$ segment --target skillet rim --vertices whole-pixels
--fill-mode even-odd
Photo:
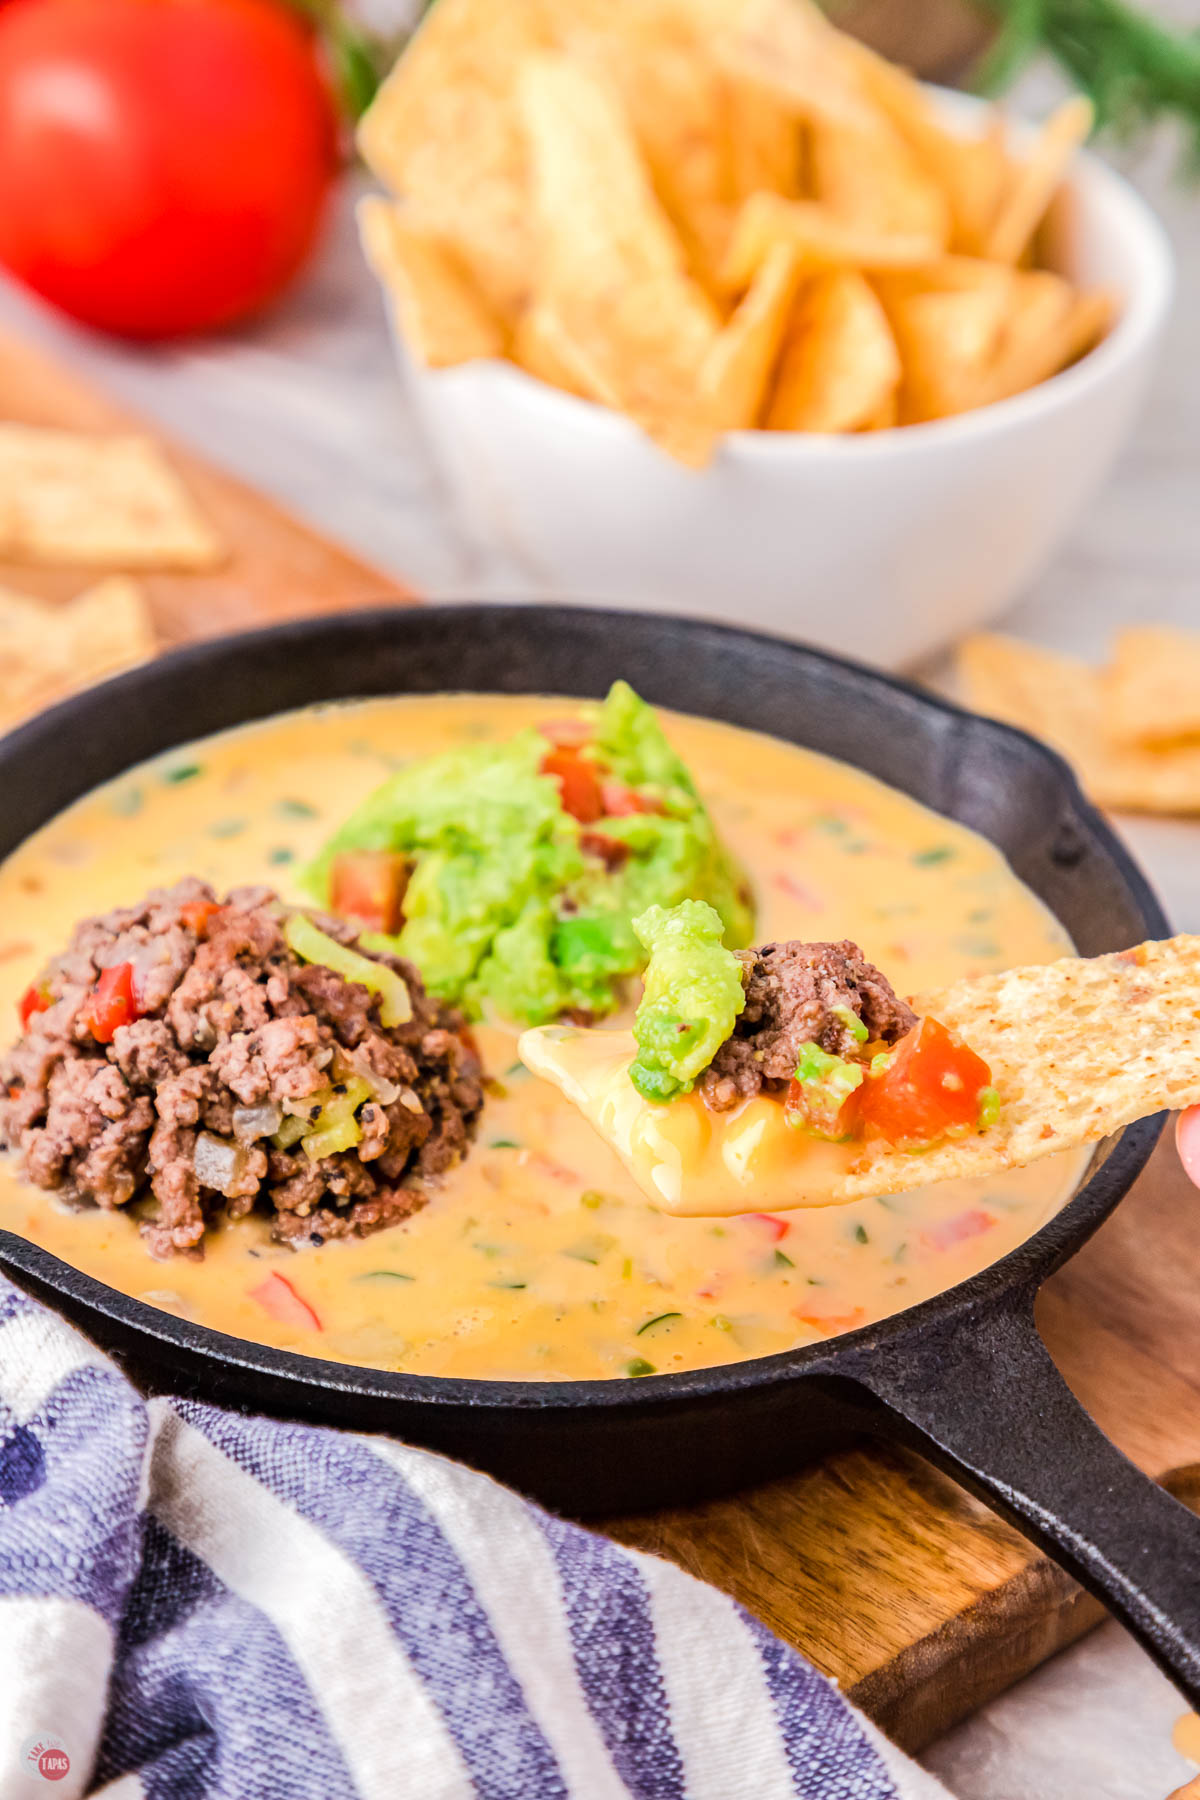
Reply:
[[[16,1271],[138,1340],[252,1379],[266,1379],[300,1399],[311,1389],[384,1403],[486,1412],[648,1411],[709,1400],[720,1393],[766,1389],[837,1370],[962,1315],[1034,1291],[1103,1223],[1145,1166],[1168,1115],[1163,1113],[1133,1123],[1098,1147],[1081,1184],[1066,1203],[1027,1239],[968,1279],[871,1325],[766,1357],[638,1378],[527,1381],[416,1374],[365,1367],[253,1343],[173,1315],[122,1293],[13,1232],[0,1231],[0,1268]],[[1085,797],[1072,769],[1056,751],[1024,731],[968,711],[908,680],[796,641],[704,618],[593,606],[448,601],[414,607],[392,604],[311,615],[179,647],[59,703],[0,739],[0,779],[10,753],[33,755],[94,710],[110,709],[162,677],[204,666],[235,647],[244,654],[269,653],[329,632],[390,630],[411,615],[469,627],[483,615],[519,624],[571,626],[582,614],[598,625],[652,624],[683,635],[693,644],[706,637],[759,644],[893,694],[925,731],[931,718],[968,724],[977,732],[1018,743],[1043,764],[1062,797],[1064,817],[1107,857],[1149,936],[1168,935],[1171,926],[1149,881],[1098,809]],[[277,708],[245,716],[229,730],[293,709]],[[486,693],[516,691],[500,687],[455,690]]]

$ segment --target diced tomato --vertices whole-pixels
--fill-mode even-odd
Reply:
[[[104,969],[80,1014],[81,1021],[95,1041],[104,1044],[111,1043],[118,1029],[141,1017],[135,995],[132,963],[125,962]]]
[[[536,730],[558,748],[580,749],[591,738],[592,728],[584,719],[566,717],[541,721]]]
[[[945,1220],[933,1223],[921,1233],[921,1242],[926,1248],[937,1251],[945,1250],[983,1234],[996,1224],[995,1217],[982,1209],[969,1208]]]
[[[334,912],[357,921],[371,930],[392,935],[403,925],[403,902],[411,872],[411,863],[400,853],[378,850],[356,850],[339,853],[333,860],[331,875],[331,905]]]
[[[260,1283],[248,1290],[249,1297],[257,1302],[278,1322],[286,1326],[304,1330],[322,1330],[321,1322],[314,1309],[300,1295],[289,1280],[277,1272],[272,1272]]]
[[[183,904],[180,909],[180,915],[185,925],[199,938],[205,938],[210,918],[221,909],[217,903],[209,901],[196,901]]]
[[[587,853],[598,857],[603,861],[610,872],[620,868],[628,859],[631,853],[630,846],[621,839],[611,837],[603,833],[588,830],[580,834],[580,846]]]
[[[856,1096],[859,1124],[899,1147],[918,1147],[933,1143],[952,1132],[972,1129],[979,1121],[981,1094],[991,1086],[991,1072],[986,1062],[933,1017],[925,1017],[899,1042],[887,1067],[877,1075],[869,1075]]]
[[[789,1233],[790,1226],[789,1222],[771,1215],[761,1214],[748,1214],[746,1219],[765,1233],[769,1241],[776,1243]]]
[[[772,878],[772,884],[779,890],[808,910],[818,912],[825,910],[824,900],[815,890],[787,871],[779,871]]]
[[[18,1010],[22,1029],[27,1031],[31,1017],[49,1009],[52,1004],[52,998],[44,984],[34,983],[25,992],[18,1004]]]
[[[604,815],[612,818],[644,814],[663,814],[664,808],[656,798],[641,793],[616,780],[605,780],[602,784]]]
[[[540,764],[541,772],[558,781],[564,810],[582,824],[592,825],[603,816],[605,809],[601,779],[594,764],[584,759],[576,749],[556,748],[547,753]]]
[[[825,1335],[833,1335],[853,1329],[864,1322],[866,1316],[864,1307],[857,1307],[852,1312],[841,1314],[827,1314],[823,1315],[794,1309],[793,1316],[800,1322]]]

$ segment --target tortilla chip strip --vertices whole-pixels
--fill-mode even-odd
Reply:
[[[0,554],[18,560],[64,564],[114,564],[131,568],[206,568],[223,560],[223,550],[157,446],[150,439],[131,435],[97,437],[0,420]]]
[[[378,196],[367,196],[358,206],[359,229],[368,262],[391,296],[406,344],[426,367],[451,366],[474,359],[503,356],[506,345],[505,333],[442,245],[408,221],[402,208]]]
[[[1106,724],[1113,739],[1126,747],[1168,746],[1175,740],[1200,737],[1200,633],[1167,626],[1133,626],[1122,631],[1116,637],[1113,661],[1102,677]]]
[[[1157,749],[1131,748],[1116,744],[1109,738],[1103,677],[1098,670],[1070,658],[1015,640],[983,634],[966,639],[959,649],[958,665],[965,704],[1043,739],[1070,761],[1086,791],[1098,804],[1118,810],[1174,814],[1200,814],[1200,744],[1172,745]]]
[[[935,1016],[957,1033],[989,1064],[1001,1104],[995,1124],[980,1133],[913,1155],[880,1143],[867,1146],[837,1191],[839,1201],[914,1189],[933,1181],[990,1175],[1098,1141],[1134,1121],[1165,1109],[1177,1110],[1200,1101],[1200,936],[1185,935],[1090,959],[1070,959],[970,979],[913,1002],[920,1016]]]
[[[843,218],[815,201],[794,201],[763,191],[751,197],[740,211],[722,273],[723,283],[733,291],[747,286],[771,248],[781,242],[794,247],[805,266],[815,269],[843,267],[870,271],[917,267],[937,259],[942,246],[934,236],[882,233]]]
[[[1064,102],[1046,122],[1027,157],[1020,163],[985,241],[983,252],[988,258],[1012,264],[1019,262],[1059,188],[1074,153],[1086,139],[1094,124],[1095,110],[1090,100],[1080,94]]]

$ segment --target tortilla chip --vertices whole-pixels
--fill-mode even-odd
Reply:
[[[359,203],[357,220],[367,260],[391,297],[404,341],[424,366],[435,368],[504,355],[507,337],[447,250],[433,236],[414,228],[403,209],[381,197],[369,195]]]
[[[149,614],[141,589],[126,577],[112,577],[89,589],[65,606],[56,606],[7,590],[0,590],[0,728],[5,729],[70,693],[153,656],[156,645]]]
[[[572,55],[585,56],[618,95],[634,133],[656,193],[685,250],[691,273],[707,287],[714,287],[728,245],[740,196],[736,193],[724,78],[697,42],[678,30],[668,31],[660,19],[657,29],[646,30],[646,21],[638,35],[610,28],[587,37],[576,31],[567,40]]]
[[[865,228],[844,219],[815,201],[793,201],[765,192],[750,197],[739,214],[722,274],[726,286],[737,291],[750,283],[772,245],[786,243],[794,247],[807,267],[879,270],[916,267],[938,259],[942,245],[933,236],[888,234]]]
[[[1189,744],[1152,749],[1135,749],[1114,744],[1108,736],[1105,688],[1100,672],[1070,658],[1015,640],[983,634],[965,639],[959,649],[958,668],[966,705],[1042,738],[1069,761],[1090,797],[1102,806],[1138,813],[1200,814],[1200,745]]]
[[[864,88],[908,145],[922,170],[944,193],[950,219],[949,241],[951,249],[969,255],[979,254],[1012,174],[1002,116],[995,112],[983,135],[964,136],[945,127],[921,83],[856,40],[847,40],[846,52],[860,72]]]
[[[577,397],[603,401],[605,396],[591,390],[591,374],[558,316],[546,303],[536,303],[523,314],[518,322],[510,352],[512,360],[532,376]]]
[[[219,563],[224,554],[214,534],[199,515],[182,484],[153,440],[137,436],[92,436],[0,420],[0,554],[18,560],[64,564],[117,564],[131,567],[196,569]]]
[[[882,1139],[840,1146],[795,1136],[778,1101],[762,1095],[731,1114],[713,1115],[694,1094],[666,1106],[642,1098],[628,1077],[636,1046],[631,1032],[540,1028],[523,1034],[518,1051],[527,1067],[560,1088],[617,1153],[647,1196],[663,1211],[683,1216],[725,1215],[768,1207],[774,1212],[910,1191],[944,1180],[986,1177],[1098,1141],[1143,1116],[1200,1102],[1200,936],[1183,936],[1092,959],[1072,958],[971,978],[912,1002],[919,1016],[936,1018],[961,1037],[989,1066],[999,1102],[997,1117],[987,1128],[916,1153],[895,1149]]]
[[[789,245],[776,245],[764,260],[748,292],[709,350],[700,372],[700,392],[720,430],[751,429],[759,424],[768,390],[791,314],[799,278],[798,259]]]
[[[925,237],[944,248],[950,233],[950,211],[945,192],[927,176],[901,134],[881,115],[868,127],[833,124],[818,120],[810,127],[810,160],[814,197],[845,219],[867,230],[886,234]]]
[[[1018,264],[1060,186],[1072,156],[1091,131],[1095,115],[1093,103],[1084,96],[1076,96],[1062,104],[1045,124],[1034,146],[1017,170],[1000,202],[997,213],[984,243],[983,254],[994,260]]]
[[[999,344],[1006,316],[1006,283],[953,290],[918,291],[894,299],[887,309],[903,365],[899,413],[904,424],[916,423],[953,416],[976,405],[981,384]]]
[[[738,206],[757,191],[770,191],[786,197],[799,197],[803,159],[801,128],[790,107],[756,83],[727,74],[724,84],[725,108],[730,141],[730,157],[733,192]]]
[[[839,1200],[910,1190],[932,1181],[990,1175],[1098,1141],[1134,1121],[1165,1109],[1177,1110],[1200,1101],[1200,937],[1186,935],[1091,959],[1075,958],[973,978],[913,1002],[919,1015],[940,1018],[989,1064],[1001,1104],[996,1122],[984,1131],[914,1156],[881,1144],[867,1146],[838,1192]]]
[[[1085,356],[1106,335],[1115,311],[1114,297],[1103,291],[1080,295],[1064,279],[1044,270],[1017,272],[1015,290],[990,368],[983,374],[973,404],[990,404],[1037,386]]]
[[[1133,626],[1122,631],[1116,636],[1113,660],[1101,676],[1105,719],[1110,736],[1118,743],[1132,747],[1167,746],[1174,740],[1200,738],[1200,633],[1169,626]]]
[[[385,81],[359,126],[359,146],[367,164],[439,238],[453,246],[493,315],[510,322],[528,296],[534,246],[528,199],[527,159],[524,132],[515,97],[517,72],[525,55],[554,41],[540,5],[530,3],[503,5],[491,0],[437,0]]]
[[[537,227],[539,299],[555,313],[579,367],[589,370],[589,386],[634,420],[661,447],[690,465],[701,466],[711,456],[718,430],[699,399],[697,374],[720,329],[716,310],[686,270],[683,248],[654,192],[628,119],[612,89],[601,79],[559,54],[529,58],[521,76],[521,103],[529,134]]]
[[[847,39],[830,24],[813,0],[745,0],[727,26],[717,34],[713,51],[729,72],[781,97],[799,117],[851,129],[872,130],[880,116],[846,50]]]
[[[893,400],[901,372],[900,358],[885,312],[866,279],[854,270],[828,272],[814,277],[802,293],[767,416],[768,427],[776,431],[847,432],[863,429]]]

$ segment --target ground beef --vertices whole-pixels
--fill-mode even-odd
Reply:
[[[209,886],[190,878],[133,906],[80,924],[69,946],[36,984],[45,1009],[32,1014],[26,1032],[0,1062],[0,1142],[20,1152],[27,1178],[73,1204],[113,1208],[135,1203],[152,1254],[201,1253],[205,1231],[222,1215],[267,1212],[276,1238],[297,1246],[373,1231],[401,1219],[421,1204],[424,1187],[466,1154],[482,1104],[482,1067],[461,1016],[429,997],[410,963],[372,951],[373,958],[403,975],[412,1000],[413,1019],[385,1030],[374,993],[325,967],[302,962],[285,944],[283,904],[266,888],[237,890],[219,906]],[[299,1142],[283,1150],[275,1143],[272,1114],[257,1122],[240,1115],[259,1106],[311,1120],[339,1084],[358,1076],[376,1083],[377,1093],[359,1108],[360,1144],[313,1162]],[[129,962],[140,1016],[102,1044],[90,1033],[86,1008],[102,969]],[[219,1191],[197,1179],[196,1152],[202,1133],[236,1152]],[[357,949],[356,934],[344,921],[317,917],[321,930]]]
[[[792,1078],[804,1043],[814,1042],[830,1053],[846,1056],[858,1048],[855,1035],[839,1012],[845,1008],[863,1023],[872,1041],[893,1044],[916,1023],[916,1014],[895,993],[885,976],[865,959],[853,941],[835,943],[782,942],[738,953],[747,1000],[732,1034],[697,1081],[700,1094],[713,1110],[728,1110],[766,1087],[777,1089]]]

